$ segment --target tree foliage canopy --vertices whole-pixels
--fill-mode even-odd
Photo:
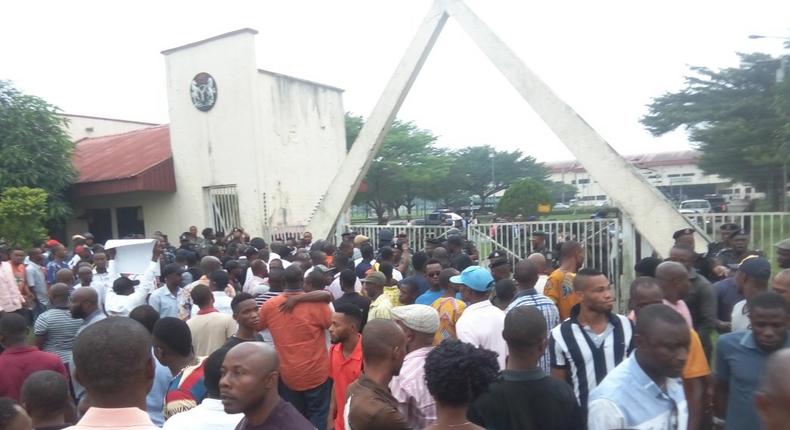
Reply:
[[[454,151],[435,146],[437,138],[431,131],[421,129],[414,123],[395,120],[371,166],[364,180],[364,185],[355,197],[354,203],[368,205],[381,221],[388,211],[398,215],[399,208],[404,207],[410,215],[418,199],[440,202],[447,207],[467,206],[474,195],[483,203],[491,196],[523,178],[533,178],[540,182],[546,182],[547,169],[532,157],[524,155],[521,151],[498,151],[487,145],[469,147]],[[362,117],[346,114],[346,133],[349,149],[365,123]]]
[[[0,238],[9,244],[15,246],[28,247],[40,244],[46,234],[44,223],[46,216],[47,193],[40,188],[18,187],[8,187],[0,195]]]
[[[783,195],[782,167],[787,161],[790,148],[790,82],[776,83],[776,73],[780,60],[764,54],[740,54],[741,63],[739,67],[714,70],[703,67],[692,67],[683,89],[656,97],[649,106],[649,113],[640,120],[653,135],[659,136],[682,127],[687,130],[690,139],[702,153],[699,165],[703,171],[754,185],[759,190],[767,193],[773,204],[777,209]]]
[[[547,188],[545,183],[533,178],[525,178],[510,186],[506,191],[498,203],[496,210],[498,215],[511,216],[515,216],[520,215],[525,216],[538,215],[538,204],[552,204],[551,194]]]
[[[69,216],[70,209],[64,193],[76,178],[76,172],[72,164],[73,144],[63,128],[64,119],[56,115],[57,109],[39,97],[23,94],[6,81],[0,81],[0,161],[0,192],[10,187],[31,187],[43,189],[48,197],[45,207],[47,221],[63,221]]]

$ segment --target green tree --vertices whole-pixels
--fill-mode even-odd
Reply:
[[[365,179],[366,191],[356,193],[354,202],[367,204],[376,214],[380,224],[389,210],[397,215],[398,208],[403,205],[407,205],[409,211],[413,208],[415,199],[421,195],[417,185],[429,175],[433,158],[441,152],[433,147],[436,137],[428,130],[419,129],[414,123],[395,120],[384,140],[381,148],[374,158]],[[361,118],[348,115],[352,118],[359,118],[352,121],[347,120],[346,125],[352,127],[361,126]]]
[[[561,202],[566,203],[575,198],[577,194],[578,190],[574,185],[562,183],[562,182],[555,181],[551,182],[547,186],[547,188],[551,194],[552,201],[557,202]]]
[[[548,173],[544,165],[536,161],[534,157],[525,155],[521,151],[517,150],[511,152],[505,151],[497,151],[489,145],[464,148],[458,152],[458,162],[456,172],[462,172],[463,177],[459,178],[463,182],[464,186],[471,194],[480,198],[480,210],[484,208],[489,197],[502,190],[506,189],[516,182],[524,178],[532,178],[545,183]]]
[[[552,204],[551,194],[543,181],[531,178],[525,178],[511,185],[500,199],[496,208],[497,215],[510,216],[521,215],[526,216],[536,215],[538,212],[538,204]]]
[[[43,189],[48,197],[44,207],[48,223],[52,225],[64,222],[70,214],[70,209],[65,192],[77,176],[72,164],[73,144],[64,130],[64,119],[55,114],[59,110],[39,97],[24,94],[15,88],[8,81],[0,81],[0,192],[12,187],[30,187]]]
[[[347,112],[345,115],[345,129],[346,135],[347,151],[350,150],[353,144],[356,140],[362,127],[364,124],[364,120],[362,116],[353,115],[352,113]]]
[[[44,225],[46,215],[47,193],[40,188],[18,187],[8,187],[0,195],[0,238],[12,245],[17,246],[28,247],[40,244],[47,234]]]
[[[689,138],[701,152],[699,166],[704,172],[751,184],[758,190],[766,193],[773,209],[780,209],[784,196],[783,169],[787,168],[790,136],[790,82],[776,83],[776,73],[780,60],[765,54],[740,54],[740,67],[713,70],[705,67],[692,67],[683,89],[656,97],[649,106],[649,112],[640,121],[654,135],[659,136],[682,127],[688,131]]]

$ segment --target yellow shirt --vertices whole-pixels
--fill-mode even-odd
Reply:
[[[711,372],[699,337],[696,331],[692,329],[690,332],[690,341],[686,364],[683,370],[682,379],[687,380],[709,375]]]
[[[560,320],[562,321],[569,317],[571,312],[571,308],[579,302],[579,297],[574,293],[573,282],[576,274],[559,269],[557,269],[552,272],[547,281],[544,291],[544,295],[551,299],[557,305],[560,316]]]
[[[450,338],[457,339],[455,327],[458,320],[465,309],[466,305],[463,301],[455,299],[454,297],[440,297],[432,303],[432,307],[437,310],[439,317],[439,328],[435,335],[433,344],[438,345],[442,340]]]
[[[382,294],[378,297],[370,304],[368,316],[368,321],[375,319],[391,319],[391,310],[392,306],[390,300],[385,294]]]
[[[387,297],[390,301],[392,307],[396,307],[401,305],[399,298],[400,292],[399,288],[396,284],[395,286],[383,287],[383,295]]]

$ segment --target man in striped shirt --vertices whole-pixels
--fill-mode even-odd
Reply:
[[[536,291],[535,286],[539,276],[538,268],[532,261],[524,259],[518,262],[515,269],[515,279],[517,283],[517,293],[515,299],[506,309],[506,313],[518,307],[525,306],[532,306],[536,308],[543,314],[547,327],[547,340],[549,337],[552,329],[560,323],[559,314],[558,310],[553,301]],[[539,365],[546,374],[549,374],[551,370],[549,352],[545,350],[539,361]]]
[[[611,286],[606,276],[594,269],[583,269],[578,272],[574,280],[574,291],[580,302],[572,308],[570,317],[552,330],[550,341],[551,375],[571,382],[576,396],[586,418],[588,395],[604,378],[613,369],[631,352],[633,328],[631,322],[624,316],[612,313],[614,302]]]

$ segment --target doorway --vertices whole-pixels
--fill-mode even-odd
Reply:
[[[140,206],[135,207],[122,207],[116,208],[116,215],[119,238],[125,238],[136,235],[145,236],[142,207]]]

